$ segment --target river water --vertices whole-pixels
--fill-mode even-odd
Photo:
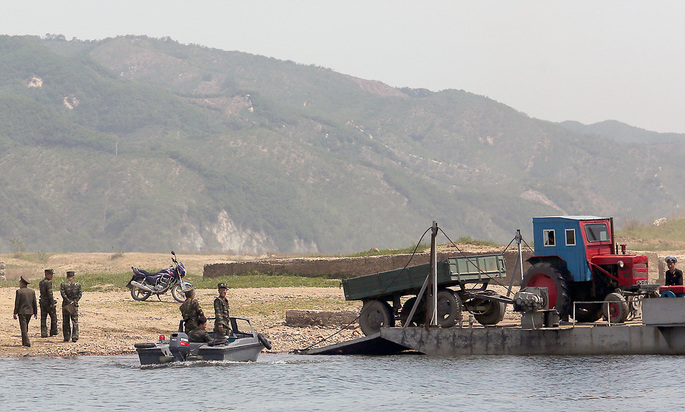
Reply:
[[[330,411],[389,410],[522,410],[614,410],[641,411],[685,408],[685,398],[680,396],[685,356],[526,356],[473,356],[454,358],[434,358],[421,355],[403,355],[383,357],[349,356],[313,356],[262,353],[257,363],[199,363],[188,365],[140,368],[137,356],[54,358],[0,358],[0,404],[5,411],[165,410],[203,411],[214,410],[259,411],[312,410]]]

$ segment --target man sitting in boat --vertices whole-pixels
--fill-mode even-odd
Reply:
[[[185,333],[189,334],[189,332],[197,328],[197,319],[200,317],[204,317],[204,314],[197,300],[194,296],[194,289],[190,289],[185,292],[186,300],[180,305],[179,309],[181,313],[182,317],[184,321],[184,329]]]
[[[206,326],[207,320],[204,316],[197,317],[197,328],[196,328],[188,333],[188,337],[190,342],[212,342],[213,340],[209,334],[206,330]]]

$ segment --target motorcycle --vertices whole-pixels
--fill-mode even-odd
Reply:
[[[181,302],[185,300],[184,292],[188,290],[192,289],[192,284],[182,280],[186,273],[184,265],[176,259],[176,254],[171,250],[172,258],[172,264],[169,268],[163,269],[156,273],[151,273],[132,266],[133,275],[127,286],[131,291],[131,297],[137,301],[145,301],[154,293],[161,302],[160,295],[165,293],[170,290],[173,297],[176,301]]]

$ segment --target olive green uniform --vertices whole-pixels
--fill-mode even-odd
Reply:
[[[37,303],[35,293],[35,291],[26,287],[22,287],[16,291],[14,314],[15,314],[19,320],[22,340],[22,345],[31,347],[28,335],[28,327],[30,319],[33,314],[34,318],[37,314]]]
[[[212,342],[213,340],[208,332],[204,329],[202,329],[198,327],[188,333],[188,337],[190,342]]]
[[[187,334],[198,327],[197,318],[205,315],[200,307],[199,302],[194,298],[185,300],[180,306],[179,309],[182,315],[184,322],[184,330]]]
[[[216,334],[217,338],[225,337],[230,334],[229,304],[227,298],[223,298],[223,300],[220,296],[215,298],[214,303],[215,318],[214,327],[214,331]]]
[[[82,296],[81,285],[72,278],[68,278],[65,282],[61,283],[60,288],[62,299],[63,329],[64,342],[71,340],[75,343],[79,338],[79,326],[78,313],[79,301]],[[74,312],[70,313],[67,307],[73,301]]]
[[[48,337],[47,318],[50,315],[50,330],[49,335],[54,336],[58,334],[57,326],[58,320],[57,322],[56,306],[57,302],[54,298],[53,293],[53,285],[51,280],[45,278],[39,282],[40,297],[39,302],[41,313],[41,337]]]

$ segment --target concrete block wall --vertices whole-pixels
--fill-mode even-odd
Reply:
[[[203,276],[210,278],[243,274],[254,272],[273,274],[287,274],[303,276],[328,276],[332,278],[349,278],[402,268],[406,265],[411,255],[403,254],[399,255],[390,255],[363,257],[275,259],[209,264],[204,266]],[[507,268],[507,278],[498,279],[500,284],[508,285],[510,277],[516,266],[517,255],[516,251],[508,251],[504,254]],[[413,266],[428,263],[430,259],[429,253],[420,253],[413,256],[409,265]],[[477,255],[498,253],[498,251],[483,253],[466,253],[462,255],[458,252],[444,252],[438,253],[438,261],[451,256]],[[533,254],[527,252],[523,254],[524,264],[524,274],[529,265],[524,261]],[[521,277],[517,270],[514,284],[519,285]]]

